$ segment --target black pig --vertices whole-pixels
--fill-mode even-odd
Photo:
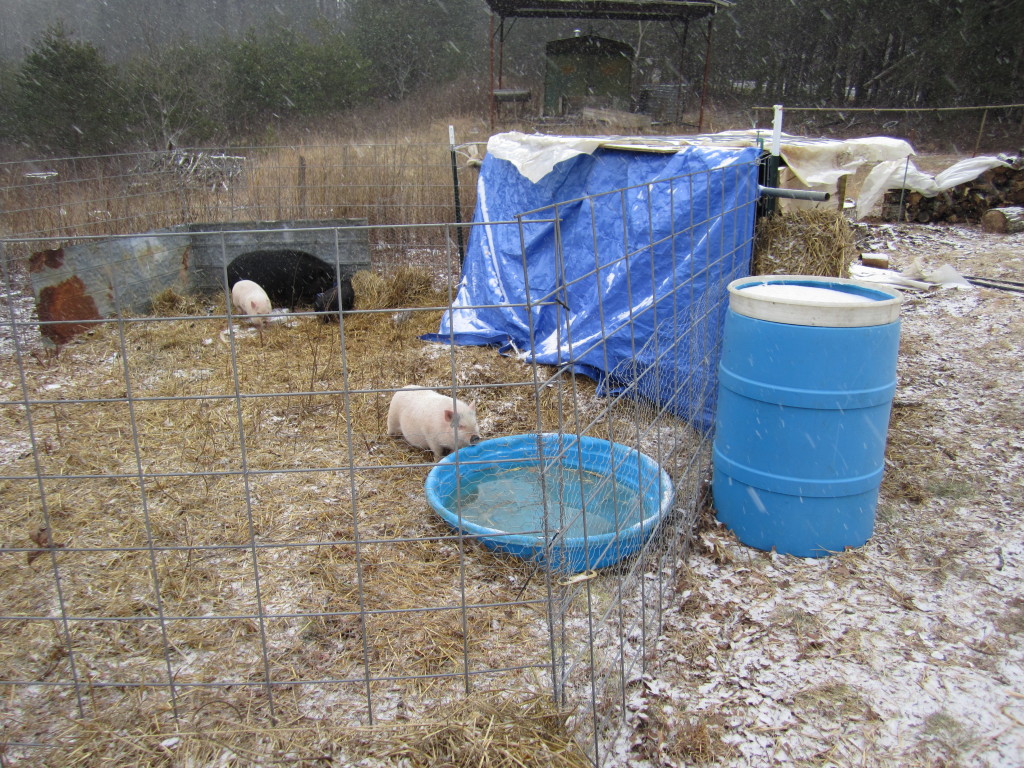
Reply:
[[[321,321],[328,322],[336,318],[339,310],[339,297],[341,312],[347,312],[354,307],[355,296],[350,277],[346,277],[340,283],[333,286],[327,291],[317,294],[313,303],[314,309],[318,312],[329,313],[320,315]]]
[[[275,306],[286,306],[292,310],[313,305],[318,295],[330,291],[335,283],[335,270],[324,261],[304,251],[285,249],[267,249],[242,253],[227,265],[227,275],[229,288],[242,279],[255,281],[264,289]]]

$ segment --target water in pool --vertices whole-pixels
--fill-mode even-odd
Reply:
[[[566,528],[565,537],[571,538],[584,536],[583,503],[586,503],[586,535],[593,536],[614,532],[618,513],[620,531],[637,523],[642,519],[642,503],[637,491],[605,475],[569,467],[548,467],[543,474],[540,465],[514,467],[498,467],[477,472],[462,483],[460,489],[461,513],[464,519],[482,526],[511,533],[543,535],[544,500],[546,496],[551,532]],[[454,513],[457,509],[456,500],[451,498],[448,506]]]

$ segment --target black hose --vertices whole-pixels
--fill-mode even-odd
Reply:
[[[966,276],[965,279],[973,285],[1012,292],[1024,294],[1024,283],[1016,281],[1012,281],[992,278],[985,278]]]

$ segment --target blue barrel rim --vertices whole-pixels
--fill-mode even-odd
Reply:
[[[887,324],[898,321],[902,303],[902,295],[897,289],[883,285],[845,278],[798,275],[761,275],[738,278],[727,285],[729,296],[729,308],[736,313],[756,319],[787,324],[832,327],[863,327]],[[820,288],[855,295],[864,299],[862,303],[847,304],[781,297],[767,297],[743,293],[746,287],[781,285]]]

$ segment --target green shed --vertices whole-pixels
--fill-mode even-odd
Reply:
[[[704,76],[700,91],[700,111],[697,131],[702,131],[712,37],[712,20],[717,12],[734,7],[736,0],[485,0],[492,13],[488,34],[489,42],[489,108],[491,129],[496,125],[498,103],[510,101],[521,103],[529,98],[529,92],[506,88],[503,81],[505,33],[517,19],[579,19],[602,21],[664,22],[671,26],[681,43],[679,50],[681,72],[690,23],[706,19]],[[545,114],[557,113],[559,106],[571,110],[575,108],[566,73],[554,74],[555,65],[549,62],[547,70],[555,82],[547,81],[543,110]],[[602,83],[587,84],[585,79],[581,91],[589,98],[593,92],[595,100],[618,98],[619,103],[629,103],[620,88],[602,90]],[[633,54],[626,45],[608,41],[628,53],[621,57],[631,61]],[[677,88],[675,109],[671,112],[677,120],[681,110],[678,102],[682,88]],[[557,44],[565,41],[556,41],[556,60],[562,55],[557,52]],[[563,62],[571,70],[573,61]],[[614,78],[608,78],[617,83],[623,82]]]
[[[630,110],[631,84],[634,49],[626,43],[594,35],[578,35],[574,37],[549,41],[545,47],[546,64],[543,112],[549,116],[577,113],[584,107],[591,107],[624,110]]]

